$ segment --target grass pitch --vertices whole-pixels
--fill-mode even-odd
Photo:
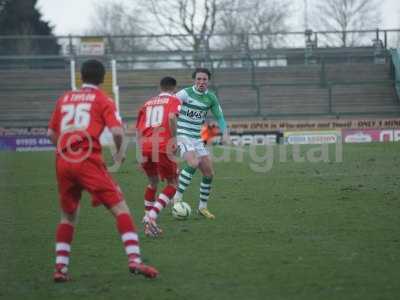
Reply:
[[[65,284],[53,284],[52,277],[54,258],[54,234],[58,218],[58,202],[52,153],[0,153],[0,299],[271,299],[397,299],[400,292],[400,214],[399,191],[400,143],[383,144],[345,145],[342,150],[342,162],[335,147],[328,147],[329,155],[319,162],[310,162],[316,146],[302,146],[299,152],[276,147],[268,151],[270,168],[265,165],[265,149],[231,153],[224,157],[219,153],[219,162],[215,164],[216,174],[209,206],[218,219],[212,221],[204,220],[195,214],[187,221],[174,221],[167,210],[162,213],[160,223],[165,233],[161,239],[153,240],[144,236],[140,222],[143,211],[143,193],[145,178],[135,167],[133,151],[115,177],[120,184],[136,219],[139,229],[144,260],[158,267],[162,275],[154,281],[128,274],[125,254],[112,217],[104,208],[90,208],[88,195],[83,197],[80,220],[72,247],[70,272],[74,280]],[[184,199],[196,210],[200,174],[196,174],[194,180]]]

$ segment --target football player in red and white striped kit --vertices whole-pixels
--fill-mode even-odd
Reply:
[[[102,149],[99,139],[100,135],[106,126],[110,129],[118,152],[114,157],[115,163],[120,163],[124,160],[124,156],[120,150],[124,136],[124,131],[113,101],[97,87],[104,81],[105,69],[102,63],[96,60],[88,60],[82,65],[81,72],[83,84],[80,90],[67,92],[59,98],[49,124],[48,134],[53,143],[57,146],[56,155],[56,172],[61,210],[61,219],[56,230],[56,260],[54,276],[54,282],[64,282],[69,280],[68,269],[72,241],[79,211],[81,195],[84,189],[91,194],[93,206],[103,205],[109,210],[116,220],[116,226],[120,234],[128,259],[128,268],[132,273],[141,274],[149,278],[155,278],[159,273],[155,268],[142,263],[140,253],[139,242],[132,216],[119,188],[107,171],[102,156]]]

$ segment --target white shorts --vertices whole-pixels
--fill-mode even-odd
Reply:
[[[179,151],[181,157],[183,158],[184,154],[187,152],[193,151],[195,152],[197,157],[207,156],[210,154],[208,150],[205,146],[202,140],[188,137],[184,136],[180,135],[182,136],[177,136],[177,144]]]

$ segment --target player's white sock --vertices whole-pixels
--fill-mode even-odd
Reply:
[[[158,216],[161,211],[167,206],[170,201],[170,200],[174,195],[176,191],[176,187],[169,185],[167,185],[162,191],[159,196],[157,200],[150,211],[147,214],[148,217],[155,220]]]
[[[181,192],[177,191],[176,192],[173,198],[173,204],[177,202],[183,201],[182,200],[182,198],[183,194]]]
[[[144,196],[144,200],[145,214],[147,214],[152,208],[155,203],[156,199],[156,195],[157,189],[152,188],[152,186],[148,185],[145,190]]]
[[[200,194],[199,209],[206,208],[207,208],[207,202],[209,198],[210,194],[212,179],[212,177],[204,176],[203,177],[200,186]]]
[[[200,199],[199,204],[199,210],[202,209],[207,208],[207,201],[201,201]]]

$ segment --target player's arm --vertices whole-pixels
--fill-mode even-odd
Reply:
[[[142,151],[141,147],[142,143],[142,135],[140,127],[143,122],[143,118],[145,117],[145,114],[143,109],[140,109],[137,117],[136,128],[136,140],[137,150],[136,157],[139,164],[140,165],[143,161]]]
[[[109,128],[110,132],[111,132],[116,149],[116,153],[114,154],[113,158],[115,162],[121,163],[123,162],[125,158],[125,154],[123,150],[123,145],[125,136],[123,127],[121,126],[115,126],[117,127],[113,127]]]
[[[211,106],[211,111],[218,123],[219,128],[222,134],[222,138],[221,140],[223,144],[229,144],[230,140],[228,128],[220,105],[216,97],[215,97],[213,102]]]
[[[177,124],[177,117],[175,113],[169,113],[168,119],[170,131],[173,138],[176,138]]]
[[[122,163],[125,159],[125,149],[123,148],[125,136],[121,118],[116,110],[115,105],[111,100],[106,100],[105,105],[103,112],[103,117],[105,121],[105,124],[109,129],[112,135],[114,143],[116,148],[116,152],[113,156],[114,161],[117,163]]]
[[[172,143],[172,150],[174,154],[176,153],[177,149],[176,135],[177,127],[177,117],[175,113],[169,113],[168,117],[169,127],[171,135]]]
[[[56,105],[56,108],[53,113],[49,122],[48,127],[47,135],[52,143],[56,146],[57,146],[59,135],[57,133],[59,126],[59,117],[60,119],[59,111]]]
[[[52,143],[56,146],[58,142],[58,136],[54,130],[50,128],[48,128],[47,135]]]

